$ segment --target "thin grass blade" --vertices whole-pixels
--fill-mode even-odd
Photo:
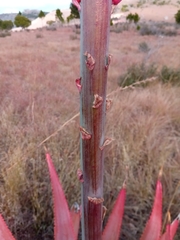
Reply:
[[[111,214],[109,218],[105,228],[103,232],[102,239],[103,240],[118,240],[119,238],[122,222],[122,220],[124,212],[125,200],[126,196],[126,192],[125,183],[122,189],[121,189],[117,199],[114,206]]]
[[[46,153],[46,158],[50,175],[52,189],[53,193],[54,207],[54,239],[57,240],[74,240],[76,239],[72,221],[71,218],[70,213],[61,184],[59,180],[58,176],[56,172],[50,156],[49,153]]]
[[[15,239],[12,234],[5,222],[2,216],[1,215],[0,213],[0,239],[3,240],[15,240]]]
[[[142,235],[140,240],[159,240],[160,236],[161,229],[162,225],[162,185],[160,181],[161,180],[158,180],[156,186],[156,190],[154,202],[151,215],[147,223],[144,231]]]

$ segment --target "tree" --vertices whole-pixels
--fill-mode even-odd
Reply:
[[[39,18],[41,18],[45,17],[45,13],[41,10],[38,15]]]
[[[56,9],[56,19],[59,19],[60,21],[60,22],[64,23],[64,17],[63,19],[62,14],[63,14],[60,9]]]
[[[139,15],[137,13],[133,14],[132,13],[128,14],[128,16],[126,17],[126,21],[127,19],[129,22],[133,22],[132,21],[136,24],[140,19]]]
[[[15,18],[14,25],[15,23],[16,27],[20,27],[25,28],[29,26],[30,26],[31,22],[29,19],[24,16],[18,14]]]
[[[175,19],[177,24],[180,24],[180,10],[178,10],[178,11],[175,15]]]
[[[10,20],[3,20],[5,21],[0,20],[0,29],[5,30],[9,30],[13,28],[13,26],[14,26],[12,21]]]
[[[79,12],[75,5],[74,6],[71,2],[70,7],[71,13],[70,14],[67,18],[67,20],[68,22],[73,19],[79,19],[80,17]]]
[[[0,19],[0,30],[2,27],[3,21]]]

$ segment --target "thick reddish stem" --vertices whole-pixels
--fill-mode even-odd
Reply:
[[[83,174],[82,193],[82,218],[83,240],[101,240],[102,230],[102,222],[103,182],[104,155],[103,153],[104,149],[100,149],[104,142],[104,132],[106,108],[106,102],[107,66],[109,57],[108,50],[110,17],[112,0],[90,0],[92,1],[83,0],[81,3],[81,77],[80,108],[81,150],[81,161]]]

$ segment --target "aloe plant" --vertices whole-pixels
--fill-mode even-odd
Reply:
[[[80,144],[81,158],[81,169],[78,170],[78,177],[81,183],[82,196],[81,201],[82,206],[80,208],[76,203],[70,211],[61,185],[51,159],[50,155],[46,151],[46,156],[52,187],[54,203],[54,240],[77,240],[80,220],[81,217],[82,240],[118,240],[119,238],[123,217],[126,194],[126,183],[124,182],[104,230],[102,228],[102,224],[105,211],[103,204],[103,185],[104,163],[104,149],[112,140],[109,138],[105,138],[104,133],[106,112],[109,108],[111,104],[111,100],[106,98],[106,93],[107,77],[111,56],[108,52],[110,18],[112,6],[118,4],[121,0],[73,0],[73,4],[77,7],[80,12],[81,18],[81,62],[80,77],[76,79],[76,85],[80,94],[80,125],[79,129],[81,134]],[[179,216],[174,220],[172,224],[168,221],[165,233],[161,235],[162,227],[162,185],[160,180],[161,172],[156,185],[155,197],[151,215],[143,232],[140,240],[172,240],[177,230],[179,223]],[[14,238],[0,214],[0,239],[5,240],[14,240]]]

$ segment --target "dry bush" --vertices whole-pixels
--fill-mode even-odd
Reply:
[[[180,117],[179,113],[180,101],[179,96],[180,90],[172,87],[166,87],[158,84],[145,89],[141,88],[133,90],[128,90],[118,93],[113,96],[113,105],[112,110],[108,113],[107,128],[107,136],[115,139],[110,147],[108,147],[107,152],[105,171],[105,203],[110,206],[115,199],[120,188],[127,175],[127,195],[125,215],[122,232],[122,239],[139,239],[140,234],[150,213],[153,200],[155,185],[159,169],[163,166],[164,206],[164,217],[175,190],[176,186],[180,183],[179,171],[180,167],[180,143],[179,139],[180,123]],[[180,208],[179,197],[179,187],[173,199],[170,210],[174,219],[178,213]],[[126,174],[126,166],[130,167]],[[179,234],[176,239],[179,239]]]

